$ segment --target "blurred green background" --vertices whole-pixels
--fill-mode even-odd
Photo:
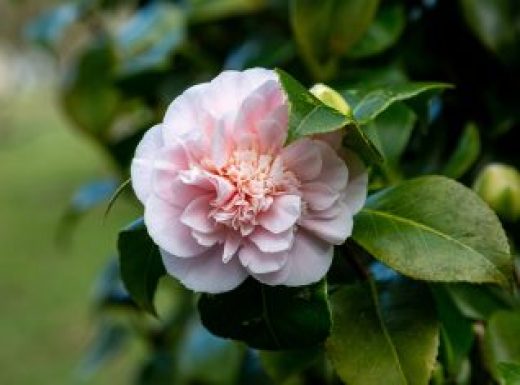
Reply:
[[[75,383],[102,384],[125,384],[133,374],[129,368],[127,354],[118,357],[110,368],[83,382],[77,367],[93,334],[94,324],[92,310],[88,305],[94,290],[94,279],[106,262],[107,255],[113,253],[118,229],[137,215],[137,208],[120,201],[107,219],[103,220],[104,207],[100,206],[81,220],[69,242],[59,242],[57,236],[58,226],[71,196],[86,181],[112,173],[101,153],[90,141],[71,130],[69,124],[60,112],[57,98],[55,65],[48,57],[23,43],[19,31],[24,22],[45,5],[45,1],[37,0],[17,3],[0,0],[0,291],[2,305],[0,320],[0,384],[68,384]]]

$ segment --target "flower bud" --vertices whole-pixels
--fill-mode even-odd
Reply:
[[[338,92],[331,88],[323,84],[319,83],[314,85],[310,90],[313,95],[326,105],[340,112],[345,115],[351,115],[351,109],[349,105],[343,97]]]
[[[520,173],[513,167],[501,164],[490,164],[483,169],[478,176],[474,184],[473,188],[480,196],[486,202],[495,210],[500,217],[512,221],[516,221],[520,216]]]

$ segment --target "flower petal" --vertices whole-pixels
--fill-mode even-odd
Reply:
[[[152,188],[153,164],[158,152],[164,145],[162,134],[162,125],[155,125],[145,133],[141,141],[137,147],[135,153],[131,166],[131,179],[133,188],[136,195],[139,200],[144,203],[151,192]]]
[[[201,254],[187,259],[183,258],[179,258],[161,249],[162,260],[168,273],[181,281],[183,285],[190,289],[198,292],[215,293],[225,292],[233,289],[240,285],[248,276],[246,269],[245,270],[237,259],[230,260],[226,265],[222,261],[222,247],[216,246]]]
[[[321,149],[314,143],[320,141],[314,141],[307,138],[302,138],[290,144],[286,147],[282,149],[281,154],[285,167],[289,170],[294,172],[301,180],[306,181],[316,179],[322,170],[322,158]]]
[[[337,154],[331,146],[320,140],[314,140],[315,144],[319,147],[321,153],[322,167],[321,173],[315,180],[316,182],[320,182],[338,191],[344,189],[348,182],[349,172],[345,163]]]
[[[319,213],[315,216],[311,214],[303,218],[299,223],[299,225],[320,238],[332,244],[338,245],[343,243],[351,235],[353,226],[353,216],[348,206],[342,202],[339,203],[340,211],[335,217],[329,218],[320,218]]]
[[[345,198],[344,202],[348,205],[352,213],[355,214],[360,211],[366,201],[368,181],[368,174],[362,162],[357,155],[352,152],[347,150],[344,156],[348,166],[349,172],[349,178],[345,192]]]
[[[273,202],[267,211],[258,216],[258,220],[261,226],[273,233],[281,233],[291,228],[299,218],[301,214],[301,198],[296,195],[282,195],[274,197]]]
[[[291,248],[294,237],[294,232],[292,228],[284,232],[276,234],[257,226],[255,230],[250,234],[248,238],[263,252],[272,253],[286,251]]]
[[[182,213],[180,220],[183,224],[198,232],[205,233],[211,233],[215,231],[216,225],[215,221],[210,218],[210,208],[211,210],[210,202],[213,197],[207,195],[197,197],[190,202]]]
[[[223,250],[222,261],[227,264],[236,254],[242,242],[242,238],[237,234],[233,231],[229,231],[226,237]]]
[[[284,266],[287,261],[287,252],[269,253],[262,252],[252,243],[248,243],[243,245],[239,252],[239,259],[242,265],[251,273],[262,274],[269,273],[280,270]]]
[[[198,243],[191,234],[191,229],[180,222],[180,217],[183,211],[167,203],[151,193],[145,204],[144,219],[149,235],[157,245],[172,254],[181,257],[190,257],[201,253],[207,249]]]
[[[333,246],[328,243],[317,238],[301,229],[297,233],[293,247],[289,252],[287,265],[283,268],[288,270],[287,278],[281,283],[288,286],[298,286],[307,285],[316,282],[325,276],[329,269],[333,258]]]
[[[330,187],[322,183],[316,182],[310,182],[302,185],[301,190],[303,194],[303,199],[311,210],[325,210],[329,208],[337,201],[341,194]]]

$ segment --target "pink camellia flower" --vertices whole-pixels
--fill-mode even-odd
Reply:
[[[328,272],[333,256],[333,246],[344,242],[351,233],[354,214],[360,210],[366,198],[367,175],[362,164],[354,154],[346,153],[344,162],[328,143],[318,139],[302,138],[284,147],[288,126],[288,105],[275,72],[263,69],[251,69],[242,72],[225,71],[210,82],[191,87],[170,104],[163,122],[148,131],[137,148],[131,169],[132,183],[136,194],[145,207],[144,220],[150,236],[159,247],[167,272],[177,278],[187,287],[196,291],[215,293],[229,291],[243,282],[249,275],[268,285],[300,286],[316,282]]]

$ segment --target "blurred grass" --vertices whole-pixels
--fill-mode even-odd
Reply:
[[[58,112],[56,102],[50,92],[39,91],[21,98],[0,99],[0,293],[1,297],[0,336],[0,384],[25,385],[53,385],[82,383],[89,384],[128,384],[132,375],[128,354],[123,355],[89,381],[81,382],[74,375],[78,363],[92,335],[95,323],[89,302],[93,281],[114,248],[117,229],[137,215],[137,209],[119,201],[104,224],[102,220],[103,208],[94,211],[84,218],[74,233],[70,248],[58,248],[55,242],[57,223],[71,195],[84,182],[109,173],[100,153],[88,141],[69,128]]]

